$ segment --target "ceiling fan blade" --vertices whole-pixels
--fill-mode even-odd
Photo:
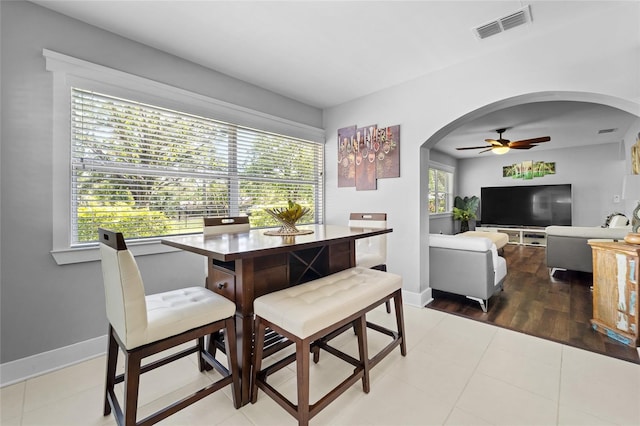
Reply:
[[[484,149],[488,147],[486,146],[477,146],[475,147],[469,147],[455,148],[458,150],[463,150],[480,149]]]
[[[489,148],[487,149],[486,149],[482,151],[481,151],[477,154],[481,154],[485,152],[491,151],[493,148]]]
[[[510,143],[510,147],[513,144],[527,144],[540,143],[550,141],[550,137],[548,136],[544,136],[546,137],[541,137],[537,138],[522,140],[515,141]]]
[[[530,149],[536,146],[534,145],[519,145],[515,146],[511,146],[508,148],[515,149]]]
[[[492,139],[485,139],[486,142],[489,143],[494,146],[502,146],[502,143],[500,141]]]

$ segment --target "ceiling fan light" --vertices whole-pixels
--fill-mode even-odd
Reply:
[[[508,152],[511,149],[507,146],[496,146],[498,147],[493,147],[492,150],[493,153],[498,155],[502,155]]]

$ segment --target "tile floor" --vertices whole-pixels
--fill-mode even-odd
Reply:
[[[404,359],[397,349],[372,371],[371,393],[364,395],[358,382],[310,422],[315,425],[640,425],[640,365],[634,364],[433,310],[406,306],[405,310],[408,352]],[[1,425],[115,425],[112,416],[102,417],[104,356],[65,369],[27,380],[1,389]],[[257,403],[235,410],[226,389],[204,399],[162,422],[167,425],[295,425],[294,419],[261,392]],[[214,376],[197,372],[195,355],[142,376],[140,411],[143,415],[202,386]],[[312,367],[312,399],[347,376],[349,367],[323,351],[320,363]],[[272,381],[285,395],[295,395],[295,376],[293,364],[274,375]],[[346,333],[333,342],[348,352],[356,353],[353,335]],[[368,319],[392,326],[394,317],[377,308]],[[369,336],[370,352],[382,346],[386,338],[373,332]]]

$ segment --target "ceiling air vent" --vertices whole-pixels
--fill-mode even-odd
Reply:
[[[598,134],[603,134],[612,133],[618,130],[616,129],[618,128],[611,128],[609,129],[602,129],[598,131]]]
[[[477,28],[476,31],[479,38],[483,39],[496,34],[503,32],[498,22],[495,21]]]
[[[507,16],[499,18],[493,21],[473,29],[474,32],[479,39],[484,39],[499,33],[524,24],[530,23],[532,21],[529,5]]]

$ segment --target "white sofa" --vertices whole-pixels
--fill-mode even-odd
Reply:
[[[488,310],[488,299],[501,289],[507,273],[506,259],[498,255],[496,246],[490,239],[481,237],[465,237],[437,234],[429,234],[429,270],[430,288],[465,296],[479,302],[484,312]]]
[[[598,227],[556,226],[550,226],[546,228],[547,239],[546,242],[546,264],[552,274],[557,269],[561,269],[593,273],[593,268],[592,253],[591,248],[588,244],[588,240],[593,239],[601,239],[622,240],[631,230],[630,226],[606,228]]]

